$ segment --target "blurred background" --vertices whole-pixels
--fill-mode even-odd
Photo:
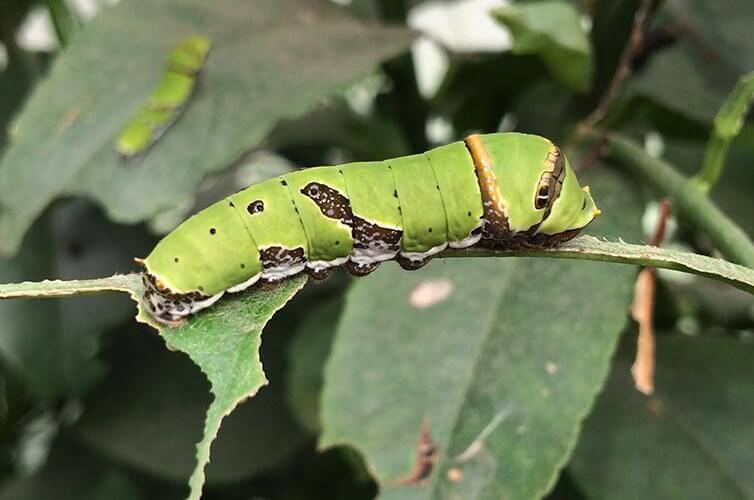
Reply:
[[[163,0],[0,0],[0,282],[100,277],[136,271],[131,257],[142,256],[188,215],[252,183],[299,167],[386,158],[423,151],[474,132],[519,131],[544,135],[564,147],[580,177],[587,180],[604,215],[587,233],[632,242],[652,242],[660,218],[659,195],[619,165],[603,159],[577,135],[584,125],[625,134],[688,176],[699,170],[715,115],[739,77],[754,69],[754,10],[748,0],[510,0],[413,1],[409,0]],[[637,269],[625,265],[518,259],[439,259],[417,273],[405,273],[391,263],[361,281],[338,272],[325,282],[309,285],[265,327],[261,355],[269,384],[227,418],[212,449],[203,499],[513,498],[754,498],[754,343],[753,297],[717,282],[660,270],[653,296],[656,349],[654,388],[637,391],[630,369],[636,355],[637,323],[629,318]],[[0,302],[0,499],[184,499],[210,395],[208,381],[185,355],[167,350],[158,334],[134,320],[135,306],[126,296],[114,294],[49,301]],[[213,45],[186,111],[139,161],[124,162],[113,152],[113,140],[162,75],[168,50],[189,33],[210,36]],[[710,197],[750,235],[754,232],[754,128],[749,115]],[[709,238],[670,213],[662,246],[718,256]],[[414,478],[414,448],[427,421],[439,456],[428,478]]]

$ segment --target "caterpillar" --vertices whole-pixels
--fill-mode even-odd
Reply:
[[[115,140],[115,150],[124,161],[139,157],[148,151],[183,112],[195,88],[198,77],[210,47],[210,39],[200,36],[189,36],[172,48],[168,56],[168,61],[166,69],[157,85],[143,105],[125,125]]]
[[[259,282],[273,282],[304,271],[316,279],[325,279],[336,266],[343,266],[353,275],[364,276],[372,272],[384,261],[395,259],[404,269],[419,269],[442,249],[478,246],[506,249],[553,246],[570,239],[600,214],[587,186],[581,187],[564,154],[552,142],[539,136],[516,133],[480,134],[419,154],[382,161],[309,168],[281,175],[248,187],[194,215],[161,240],[147,258],[135,260],[142,266],[145,289],[142,300],[150,314],[162,324],[174,325],[189,315],[212,305],[225,294],[239,292]]]

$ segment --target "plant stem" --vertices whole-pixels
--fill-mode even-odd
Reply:
[[[17,298],[52,298],[93,294],[116,291],[129,293],[133,295],[138,295],[142,286],[141,276],[137,274],[128,274],[126,275],[116,275],[106,278],[64,281],[58,280],[47,280],[40,282],[27,282],[11,284],[0,284],[0,299]]]
[[[694,180],[704,192],[708,192],[715,185],[722,174],[730,144],[739,134],[743,127],[747,113],[754,98],[754,71],[742,76],[715,117],[714,126],[706,150],[702,169],[694,176]]]
[[[754,270],[743,267],[723,260],[695,254],[648,246],[628,244],[623,242],[607,242],[588,236],[582,236],[555,248],[499,251],[474,248],[462,250],[447,250],[439,254],[439,258],[488,257],[538,257],[561,258],[610,262],[671,269],[704,276],[727,283],[754,295]],[[136,299],[143,289],[140,274],[128,274],[99,279],[75,281],[47,281],[35,283],[24,283],[0,285],[0,298],[47,298],[118,291],[130,293]]]
[[[754,269],[754,245],[748,235],[714,204],[707,197],[705,192],[696,183],[680,174],[671,164],[648,155],[643,148],[627,138],[614,135],[608,137],[606,152],[607,156],[612,158],[642,177],[661,193],[670,197],[672,204],[688,222],[707,235],[718,250],[731,260]]]
[[[675,270],[707,277],[732,285],[754,295],[754,270],[723,260],[702,255],[651,246],[605,241],[589,236],[581,236],[554,249],[505,250],[505,251],[474,248],[463,250],[445,250],[437,256],[443,258],[470,257],[539,257],[560,258],[629,264]]]

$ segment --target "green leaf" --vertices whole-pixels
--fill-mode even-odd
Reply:
[[[657,344],[656,392],[649,399],[634,389],[630,374],[632,348],[626,348],[615,364],[611,377],[593,412],[585,422],[583,433],[569,468],[583,490],[592,498],[630,498],[746,499],[754,497],[754,477],[751,473],[754,451],[750,445],[754,438],[751,423],[754,419],[754,388],[750,382],[754,376],[754,344],[728,339],[674,337],[668,338],[658,337]]]
[[[699,47],[687,39],[682,39],[670,48],[653,55],[642,70],[626,82],[626,91],[628,95],[639,95],[648,97],[673,111],[701,123],[710,123],[713,119],[729,90],[736,81],[737,76],[730,68],[723,65],[719,59],[707,59]],[[677,77],[684,74],[684,78]]]
[[[673,110],[706,124],[710,123],[738,78],[754,69],[754,56],[751,49],[751,26],[754,21],[754,13],[748,0],[730,0],[714,2],[703,0],[677,0],[670,2],[664,2],[661,10],[671,30],[679,32],[680,40],[670,48],[653,55],[646,66],[626,85],[630,92],[648,96]]]
[[[181,326],[173,328],[160,327],[140,308],[138,319],[153,326],[159,330],[168,348],[186,353],[200,368],[209,380],[214,398],[208,409],[204,425],[203,436],[197,447],[197,464],[189,481],[191,492],[190,499],[199,499],[205,479],[204,469],[209,460],[210,446],[216,437],[222,420],[235,409],[238,404],[254,395],[267,382],[259,356],[262,329],[271,318],[307,281],[303,274],[285,281],[273,289],[257,288],[251,292],[228,297],[210,309],[192,318]],[[137,301],[144,289],[140,276],[135,274],[100,279],[62,282],[24,283],[10,287],[36,297],[58,297],[84,293],[100,293],[104,291],[116,291],[127,292]],[[9,288],[3,285],[0,289],[0,296],[4,295],[3,290]]]
[[[386,268],[355,284],[349,292],[326,373],[322,405],[323,432],[320,445],[350,444],[360,450],[386,498],[536,498],[548,492],[575,443],[581,419],[586,415],[607,371],[615,342],[625,323],[635,270],[592,263],[577,265],[533,259],[481,260],[436,261],[415,274]],[[622,179],[602,169],[590,181],[605,214],[596,229],[608,234],[636,235],[638,225],[638,200]],[[415,447],[424,421],[438,450],[438,461],[426,482],[403,485],[415,469]]]
[[[0,72],[0,152],[5,147],[12,128],[12,120],[38,77],[46,69],[47,60],[43,55],[24,52],[19,52],[18,59],[11,60],[6,68]]]
[[[516,3],[493,10],[493,15],[510,30],[513,36],[513,44],[512,51],[517,54],[537,54],[542,58],[554,78],[574,89],[584,91],[589,88],[593,73],[592,50],[588,37],[581,26],[579,12],[571,3],[561,0],[539,0]]]
[[[706,61],[719,61],[726,66],[734,69],[736,74],[742,74],[754,68],[754,53],[752,49],[751,26],[754,21],[754,13],[748,0],[730,0],[711,2],[704,0],[675,0],[665,3],[667,9],[683,26],[686,33],[691,37],[698,48],[699,54],[705,56]]]
[[[621,56],[629,39],[633,27],[636,14],[641,2],[637,0],[598,0],[587,4],[584,9],[589,11],[592,21],[590,37],[594,52],[595,67],[594,86],[597,94],[601,94],[613,78]]]
[[[14,141],[0,163],[0,254],[13,254],[30,224],[53,199],[70,194],[87,196],[99,201],[112,219],[123,222],[138,222],[185,201],[207,173],[223,169],[257,144],[281,118],[295,117],[311,109],[323,98],[369,72],[379,60],[405,49],[413,36],[405,29],[361,24],[321,1],[271,0],[165,1],[131,0],[106,10],[86,25],[56,61],[48,78],[37,87],[20,116]],[[212,46],[196,93],[182,117],[174,124],[140,163],[124,165],[115,154],[112,143],[123,125],[142,104],[162,74],[168,49],[189,33],[211,37]]]
[[[197,446],[197,464],[189,481],[191,491],[189,499],[199,499],[205,479],[204,469],[210,458],[210,445],[217,435],[222,420],[235,409],[238,404],[254,395],[267,383],[259,356],[262,329],[270,319],[306,282],[306,277],[301,275],[285,281],[273,290],[257,289],[249,293],[222,301],[212,308],[188,321],[184,326],[173,328],[162,328],[160,332],[168,347],[186,353],[201,369],[209,380],[214,398],[207,412],[202,439]],[[150,321],[142,310],[140,316],[143,321]]]

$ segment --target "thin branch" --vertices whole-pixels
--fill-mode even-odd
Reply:
[[[754,295],[754,270],[724,260],[687,252],[649,246],[599,240],[590,236],[581,236],[556,248],[550,249],[533,249],[513,251],[488,250],[475,248],[463,250],[446,250],[437,255],[446,258],[469,257],[540,257],[561,258],[618,263],[669,269],[695,274],[724,282]]]
[[[708,192],[715,185],[722,174],[730,144],[738,136],[742,129],[749,109],[754,98],[754,72],[750,72],[739,79],[736,85],[727,98],[714,119],[714,126],[706,148],[704,162],[702,168],[694,178],[703,191]]]
[[[610,262],[671,269],[708,277],[731,285],[754,295],[754,270],[719,259],[691,253],[640,245],[605,241],[589,236],[581,236],[556,248],[499,251],[474,248],[459,250],[447,250],[439,254],[439,258],[498,257],[543,257]],[[49,281],[0,285],[0,299],[9,298],[46,298],[109,292],[114,291],[130,293],[135,298],[143,291],[140,274],[127,274],[92,280],[70,281]]]
[[[597,106],[592,112],[583,122],[582,127],[585,129],[591,129],[604,119],[612,103],[617,96],[631,70],[631,65],[635,55],[641,46],[644,37],[645,27],[652,4],[652,0],[642,0],[640,5],[635,14],[632,30],[630,34],[628,42],[622,53],[614,75],[606,90],[602,96]]]

